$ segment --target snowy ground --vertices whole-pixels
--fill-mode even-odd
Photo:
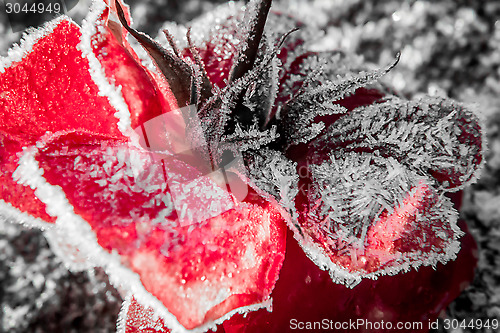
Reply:
[[[390,63],[397,51],[402,51],[401,61],[385,80],[406,96],[413,97],[423,93],[434,95],[445,95],[463,102],[475,103],[487,119],[489,146],[488,163],[479,182],[467,191],[462,215],[468,222],[480,246],[480,260],[475,282],[450,307],[445,316],[461,319],[480,318],[500,319],[500,65],[500,2],[493,0],[488,1],[444,0],[433,1],[345,0],[281,0],[280,4],[285,5],[305,22],[318,25],[326,34],[317,37],[323,47],[339,48],[362,55],[366,61],[382,65]],[[99,271],[75,274],[69,272],[50,250],[39,232],[22,228],[5,221],[0,221],[0,332],[113,332],[121,301],[119,294],[109,284],[105,275]],[[173,20],[184,22],[213,7],[216,1],[145,0],[132,6],[136,24],[141,30],[154,34],[164,20]],[[21,36],[9,30],[5,15],[0,11],[0,54],[5,54],[6,49]],[[78,21],[82,18],[88,5],[88,0],[82,0],[70,13]]]

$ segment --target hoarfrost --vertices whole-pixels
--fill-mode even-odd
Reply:
[[[276,130],[276,127],[274,126],[269,129],[263,130],[262,131],[258,129],[257,124],[248,129],[243,130],[238,123],[235,128],[235,132],[222,138],[222,142],[227,143],[233,144],[238,151],[242,152],[251,149],[256,150],[274,141],[279,135]]]
[[[250,176],[255,183],[259,188],[272,195],[278,200],[283,207],[293,212],[295,211],[294,204],[294,199],[298,192],[298,176],[296,170],[296,163],[292,162],[281,153],[267,148],[252,152],[247,156],[246,161]]]
[[[370,152],[386,158],[393,157],[405,166],[423,176],[431,175],[436,180],[436,185],[452,192],[461,189],[473,180],[477,171],[483,163],[482,154],[484,143],[477,116],[459,103],[439,98],[428,97],[420,100],[408,101],[393,97],[382,103],[358,108],[329,126],[325,134],[321,135],[312,145],[317,156],[321,156],[334,147],[336,156],[353,151]]]
[[[334,235],[339,233],[350,241],[356,240],[359,246],[364,246],[365,239],[368,228],[376,221],[376,217],[385,211],[390,215],[394,210],[394,203],[402,202],[405,195],[423,179],[403,168],[396,160],[377,157],[365,154],[345,153],[339,159],[332,155],[329,160],[320,165],[311,167],[312,174],[315,182],[309,197],[310,202],[319,202],[319,211],[314,210],[310,212],[315,219],[323,219],[328,216],[326,228]]]
[[[305,55],[300,64],[294,66],[300,66],[302,71],[309,71],[307,77],[295,79],[291,75],[291,81],[296,81],[300,83],[300,89],[290,87],[282,93],[288,94],[289,100],[281,107],[284,129],[287,138],[285,144],[288,146],[301,143],[306,143],[318,136],[323,130],[325,125],[320,121],[314,123],[315,117],[347,113],[347,109],[336,103],[343,98],[350,95],[360,88],[377,81],[394,67],[399,60],[399,54],[395,61],[385,68],[366,72],[364,71],[356,74],[349,72],[343,75],[335,74],[335,65],[339,62],[335,53],[330,55],[333,63],[329,64],[315,55]]]
[[[458,214],[449,199],[440,194],[425,178],[406,168],[394,159],[352,152],[343,154],[341,158],[337,158],[332,154],[329,160],[320,165],[311,167],[314,181],[308,197],[309,207],[299,219],[302,236],[295,229],[296,237],[307,254],[317,265],[329,271],[333,280],[351,287],[360,282],[362,277],[373,278],[385,274],[394,275],[411,266],[430,265],[454,259],[459,247],[457,239],[463,234],[456,225]]]

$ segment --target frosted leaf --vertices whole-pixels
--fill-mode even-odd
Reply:
[[[274,116],[273,111],[279,87],[279,58],[273,57],[270,61],[268,66],[263,69],[260,76],[248,88],[245,93],[243,103],[251,112],[255,114],[258,119],[261,126],[268,124]],[[259,53],[259,59],[263,59],[266,54],[273,54],[274,50],[273,40],[271,40],[264,34],[261,51]]]
[[[383,103],[357,108],[331,125],[326,132],[313,143],[317,159],[333,148],[337,157],[350,151],[375,153],[380,156],[394,159],[423,176],[431,175],[436,181],[438,186],[448,190],[456,191],[477,177],[477,171],[483,163],[484,138],[477,115],[459,103],[438,98],[427,98],[410,102],[393,97]]]
[[[261,42],[262,37],[264,33],[264,29],[272,1],[270,0],[252,0],[247,6],[246,14],[244,20],[249,23],[244,27],[246,28],[244,42],[239,45],[239,49],[233,65],[229,79],[231,81],[238,79],[253,68]]]
[[[317,121],[316,117],[321,116],[333,115],[346,113],[349,111],[344,107],[338,104],[324,103],[313,106],[307,107],[309,108],[289,110],[283,117],[282,129],[285,133],[285,141],[287,146],[300,143],[307,143],[316,137],[324,130],[325,126],[323,122]]]
[[[148,51],[167,79],[180,106],[188,102],[187,94],[190,90],[189,102],[200,107],[199,116],[202,122],[202,128],[207,140],[209,153],[212,157],[217,154],[218,145],[225,134],[231,133],[237,124],[249,125],[253,119],[258,118],[262,124],[266,121],[270,113],[277,90],[277,65],[275,58],[278,47],[273,48],[265,43],[261,43],[265,22],[270,5],[270,1],[260,1],[253,4],[259,8],[249,29],[244,35],[245,42],[228,43],[233,47],[227,47],[228,51],[240,50],[233,63],[232,54],[226,59],[232,68],[225,86],[221,89],[214,89],[222,86],[220,80],[209,76],[213,72],[211,58],[219,52],[213,48],[226,45],[214,45],[213,42],[221,44],[219,39],[205,41],[205,45],[199,49],[195,46],[189,29],[187,33],[188,49],[185,53],[185,59],[180,59],[180,52],[170,35],[166,34],[174,54],[170,53],[153,40],[131,28],[126,21],[118,3],[117,6],[118,15],[122,24]],[[246,112],[252,114],[249,121],[245,117]],[[245,12],[252,17],[253,13],[249,9]],[[237,29],[232,24],[226,30]],[[221,70],[229,68],[223,64]],[[218,30],[217,37],[222,33]],[[244,136],[241,140],[248,140]]]
[[[339,115],[347,112],[346,108],[338,104],[345,97],[353,93],[358,89],[376,81],[396,65],[397,59],[388,68],[366,72],[354,73],[345,60],[345,56],[339,52],[325,52],[321,54],[309,52],[296,58],[282,76],[278,104],[280,109],[279,116],[282,120],[282,125],[286,140],[282,143],[286,146],[307,143],[324,131],[324,125],[316,116]]]
[[[147,51],[167,80],[172,91],[178,102],[181,107],[189,104],[190,98],[192,69],[190,68],[188,64],[174,54],[172,54],[164,48],[157,42],[148,36],[135,30],[129,26],[124,13],[118,1],[116,3],[117,13],[121,23],[126,30],[135,38]]]
[[[280,82],[279,106],[283,107],[289,102],[305,88],[310,87],[317,87],[322,84],[329,81],[336,81],[339,77],[343,77],[357,73],[366,69],[362,62],[354,55],[345,53],[341,51],[332,51],[314,52],[303,46],[299,48],[302,52],[293,51],[288,51],[286,48],[289,43],[288,39],[284,49],[280,55],[280,59],[284,62]],[[298,34],[303,33],[303,29],[291,35],[289,39],[293,39]]]
[[[293,30],[297,30],[288,37],[281,50],[279,56],[279,58],[283,64],[284,73],[289,72],[293,63],[299,58],[306,54],[310,54],[310,42],[315,40],[322,33],[314,29],[309,29],[307,25],[292,16],[286,14],[286,11],[282,11],[278,10],[273,10],[269,15],[266,32],[269,35],[271,39],[278,39],[283,35]],[[273,4],[279,6],[279,3]]]
[[[273,98],[273,92],[271,89],[271,95],[266,96],[264,105],[252,103],[251,99],[247,98],[247,105],[241,104],[245,102],[245,93],[253,94],[248,88],[257,87],[255,91],[261,90],[258,86],[262,84],[261,77],[270,69],[281,44],[281,42],[271,50],[263,53],[252,69],[241,77],[218,91],[204,103],[199,113],[202,122],[202,126],[207,137],[207,141],[214,143],[220,142],[223,135],[231,135],[235,132],[235,127],[238,122],[243,128],[253,124],[255,119],[263,120],[266,116],[269,103],[266,99]]]
[[[191,64],[193,71],[193,79],[191,83],[191,99],[190,104],[200,108],[202,103],[213,95],[213,87],[211,82],[205,65],[202,58],[191,37],[191,31],[189,28],[187,32],[187,37],[188,41],[189,51],[191,55],[194,60],[194,64]],[[174,43],[171,36],[169,37],[170,43]],[[180,57],[179,51],[176,50],[177,57]],[[190,57],[185,60],[190,63]],[[175,45],[173,45],[174,51],[175,49]]]
[[[203,130],[207,139],[208,144],[220,142],[221,138],[226,132],[226,128],[227,122],[231,119],[230,115],[236,104],[237,97],[243,90],[243,84],[242,84],[229,87],[227,87],[210,98],[202,107],[200,111],[200,116],[202,123]],[[211,146],[209,150],[213,150]]]
[[[315,80],[318,81],[326,80],[328,78],[323,75],[327,62],[330,64],[329,68],[337,68],[338,53],[331,53],[319,54],[305,50],[300,54],[294,55],[293,57],[286,52],[286,58],[281,60],[284,62],[281,76],[279,101],[280,103],[280,107],[285,107],[286,104],[292,100],[293,96],[296,96],[303,87]]]

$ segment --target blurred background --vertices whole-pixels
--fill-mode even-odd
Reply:
[[[410,98],[424,94],[446,96],[472,105],[480,111],[486,119],[489,148],[486,167],[479,182],[466,191],[461,215],[467,222],[480,247],[480,259],[475,282],[442,314],[442,318],[472,319],[500,319],[500,0],[469,1],[465,0],[406,1],[376,0],[277,0],[277,4],[308,24],[317,26],[321,32],[317,37],[320,48],[340,49],[360,55],[367,62],[380,66],[387,65],[398,51],[402,52],[400,63],[383,79],[402,94]],[[52,252],[39,232],[0,220],[0,332],[115,332],[116,318],[122,301],[117,291],[109,285],[106,275],[100,270],[76,274],[70,273]],[[213,9],[226,0],[130,0],[135,28],[154,36],[165,20],[186,23],[202,13]],[[54,14],[7,17],[6,12],[6,0],[0,0],[0,55],[5,55],[12,44],[19,41],[25,27],[38,25],[52,18]],[[64,11],[78,23],[84,18],[90,5],[90,0],[59,0]],[[468,332],[466,329],[448,332]]]

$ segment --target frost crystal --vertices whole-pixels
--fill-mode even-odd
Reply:
[[[298,176],[296,173],[296,164],[288,159],[279,152],[267,149],[263,149],[258,151],[249,152],[246,161],[250,176],[259,188],[272,195],[281,203],[283,207],[288,209],[294,213],[294,199],[298,192]]]
[[[283,78],[293,83],[290,88],[282,87],[284,93],[288,95],[288,101],[281,108],[282,120],[286,133],[286,145],[307,143],[321,133],[324,128],[324,123],[315,119],[320,116],[345,114],[348,110],[337,103],[342,99],[352,94],[358,89],[378,80],[395,66],[399,59],[399,54],[395,61],[386,68],[367,72],[349,73],[343,75],[335,74],[338,63],[337,54],[331,55],[332,63],[327,63],[317,55],[313,53],[300,56],[291,66],[292,76]],[[311,72],[306,76],[302,77],[302,72]]]
[[[407,101],[393,97],[385,102],[354,110],[347,116],[330,125],[325,134],[316,140],[313,145],[316,156],[324,155],[328,150],[334,148],[335,155],[340,156],[348,152],[361,152],[372,153],[385,158],[393,158],[423,176],[431,175],[439,186],[445,189],[455,191],[464,187],[469,182],[482,163],[482,137],[477,116],[458,103],[447,100],[429,97],[418,101]]]
[[[246,130],[241,129],[240,125],[237,123],[234,133],[226,136],[222,138],[222,141],[226,143],[234,144],[236,149],[242,152],[251,149],[256,150],[263,146],[267,145],[277,139],[279,135],[276,131],[276,127],[272,127],[269,129],[262,131],[257,128],[257,124]]]

